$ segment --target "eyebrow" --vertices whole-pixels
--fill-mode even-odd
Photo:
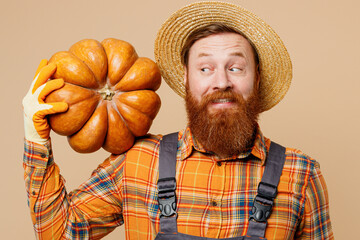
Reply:
[[[241,52],[233,52],[235,53],[231,53],[230,56],[237,56],[245,58],[245,55]]]
[[[241,52],[234,52],[229,55],[231,56],[237,56],[245,58],[244,54]],[[205,57],[212,56],[212,54],[206,53],[201,53],[197,56],[200,58],[201,57]]]
[[[205,53],[201,53],[197,56],[200,57],[205,57],[213,55],[211,54]]]

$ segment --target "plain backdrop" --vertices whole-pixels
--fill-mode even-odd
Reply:
[[[360,111],[359,83],[360,65],[359,0],[304,0],[300,1],[280,0],[239,0],[230,2],[237,3],[254,12],[274,28],[286,45],[293,63],[294,73],[292,84],[288,93],[282,102],[269,111],[262,114],[260,118],[260,126],[266,136],[286,146],[298,148],[319,161],[328,186],[330,197],[330,213],[336,239],[357,239],[360,223],[359,217],[360,181],[359,135]],[[48,58],[57,51],[66,50],[74,43],[85,38],[101,40],[111,37],[125,40],[134,45],[139,55],[153,58],[153,44],[157,31],[170,14],[191,1],[179,0],[174,1],[166,0],[102,0],[61,0],[7,1],[1,0],[0,14],[1,38],[0,50],[1,86],[1,131],[0,218],[1,239],[35,239],[30,218],[23,179],[22,157],[23,149],[23,121],[21,101],[29,87],[38,64],[42,58]],[[92,154],[78,154],[69,147],[66,138],[52,133],[52,138],[55,160],[60,166],[62,174],[67,181],[66,186],[69,191],[75,188],[89,177],[93,169],[107,157],[108,153],[102,150]],[[158,92],[162,100],[162,107],[149,132],[163,134],[179,130],[187,124],[183,101],[164,82]],[[120,227],[104,239],[124,239],[124,228]]]

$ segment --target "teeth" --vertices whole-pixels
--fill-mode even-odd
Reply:
[[[213,101],[216,103],[222,103],[233,102],[229,99],[217,99]]]

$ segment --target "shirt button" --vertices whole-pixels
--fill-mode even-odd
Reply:
[[[218,166],[221,166],[222,164],[219,160],[217,163]]]
[[[36,192],[34,191],[32,191],[32,195],[36,195]]]
[[[216,207],[217,206],[217,202],[216,201],[212,201],[212,206]]]
[[[41,153],[40,157],[41,155],[41,158],[45,158],[46,156],[46,154],[45,153]]]

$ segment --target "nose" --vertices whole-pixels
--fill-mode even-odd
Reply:
[[[214,74],[213,85],[213,90],[218,90],[222,91],[227,90],[232,88],[232,83],[226,71],[227,70],[222,70],[218,69],[216,72],[215,76]]]

